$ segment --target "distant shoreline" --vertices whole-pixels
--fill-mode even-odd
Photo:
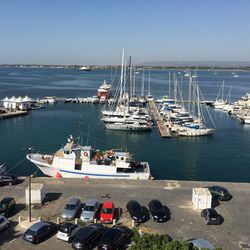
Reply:
[[[135,67],[139,71],[143,69],[162,70],[181,70],[186,71],[187,69],[190,70],[199,70],[220,71],[250,71],[250,62],[249,65],[239,66],[222,66],[224,65],[218,66],[205,66],[201,65],[191,66],[187,65],[179,66],[170,65],[166,66],[148,65],[135,65],[132,67]],[[41,68],[62,69],[78,69],[84,65],[55,65],[23,64],[0,64],[0,67],[11,68]],[[108,69],[114,69],[118,67],[120,67],[120,65],[86,65],[91,69],[89,70]]]

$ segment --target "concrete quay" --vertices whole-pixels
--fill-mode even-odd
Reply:
[[[170,220],[164,223],[156,223],[152,219],[140,225],[142,232],[152,232],[167,233],[173,238],[179,240],[186,240],[192,238],[205,238],[215,245],[224,249],[235,250],[240,249],[239,244],[243,242],[250,245],[250,215],[249,211],[250,201],[250,183],[221,183],[190,181],[156,180],[143,181],[137,180],[124,180],[70,179],[55,179],[42,177],[40,178],[33,178],[31,182],[43,183],[49,198],[49,202],[47,202],[41,207],[34,207],[32,210],[32,217],[36,219],[40,217],[44,220],[50,220],[55,221],[62,211],[65,204],[69,197],[76,196],[80,198],[83,203],[90,198],[97,198],[101,201],[112,200],[116,207],[122,208],[122,214],[121,219],[117,222],[130,226],[131,220],[126,210],[126,203],[133,198],[138,201],[145,207],[151,199],[157,198],[172,211]],[[28,218],[28,211],[25,205],[25,189],[28,184],[28,179],[24,179],[23,183],[13,186],[5,186],[1,187],[0,199],[6,196],[10,196],[15,198],[17,204],[17,208],[14,214],[11,218],[11,227],[6,231],[0,232],[0,249],[71,249],[71,245],[65,242],[59,240],[54,236],[36,246],[22,240],[22,235],[25,230],[18,225],[18,217]],[[206,225],[204,220],[200,215],[200,210],[195,210],[191,202],[192,196],[192,188],[214,185],[218,184],[228,189],[233,196],[232,200],[215,205],[217,212],[223,216],[224,220],[223,224],[218,226]]]
[[[0,120],[11,118],[17,117],[19,116],[23,116],[28,114],[28,111],[8,111],[5,113],[0,113]]]

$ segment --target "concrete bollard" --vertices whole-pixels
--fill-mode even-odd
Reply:
[[[60,217],[57,217],[56,219],[56,223],[59,224],[60,224]]]
[[[78,224],[78,218],[75,218],[75,224]]]
[[[139,229],[138,231],[141,236],[142,234],[142,232],[140,228]]]
[[[113,226],[117,225],[116,224],[116,219],[113,219]]]
[[[18,219],[19,225],[22,221],[22,216],[19,216]]]
[[[97,223],[97,219],[95,217],[94,222],[95,223]]]
[[[132,229],[135,225],[135,222],[132,218],[132,224],[131,222],[132,226],[131,225]]]

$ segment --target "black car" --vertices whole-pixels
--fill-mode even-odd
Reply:
[[[232,196],[226,188],[219,186],[212,186],[207,188],[209,189],[209,190],[213,197],[219,200],[220,201],[227,201],[231,199],[232,197]]]
[[[150,201],[148,205],[149,209],[150,212],[154,220],[158,222],[163,222],[168,220],[170,216],[168,211],[166,207],[164,207],[160,201],[155,199],[154,199]]]
[[[15,208],[16,204],[14,198],[10,197],[7,197],[3,198],[0,202],[0,214],[6,217],[8,217]]]
[[[144,222],[146,220],[147,216],[147,210],[146,208],[141,206],[137,201],[133,200],[132,200],[127,203],[126,207],[132,219],[136,221],[138,223]]]
[[[131,242],[131,239],[133,235],[133,231],[130,229],[124,226],[115,226],[111,228],[108,228],[103,235],[98,245],[98,249],[101,250],[113,250],[119,249],[117,250],[124,249],[125,249],[127,245]]]
[[[57,230],[57,226],[55,223],[51,222],[42,222],[42,221],[34,224],[30,227],[27,230],[24,234],[23,237],[24,240],[37,244],[42,240],[48,238],[48,237],[53,235]]]
[[[66,223],[61,224],[59,228],[58,227],[57,238],[68,242],[72,242],[73,239],[78,229],[79,229],[79,225],[68,222],[64,222]]]
[[[205,209],[201,211],[201,216],[204,217],[205,220],[207,225],[218,225],[222,224],[223,220],[223,217],[217,213],[215,209],[211,208],[207,209]]]
[[[96,247],[104,231],[105,231],[105,227],[101,224],[90,224],[90,225],[80,228],[76,233],[74,239],[72,243],[72,247],[75,249],[92,249]]]
[[[4,173],[5,174],[1,174],[0,177],[0,185],[12,185],[17,183],[18,179],[16,175],[12,174]]]

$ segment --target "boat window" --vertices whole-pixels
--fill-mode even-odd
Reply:
[[[121,157],[121,160],[124,160],[124,157]]]
[[[119,156],[116,156],[116,159],[119,159]]]

